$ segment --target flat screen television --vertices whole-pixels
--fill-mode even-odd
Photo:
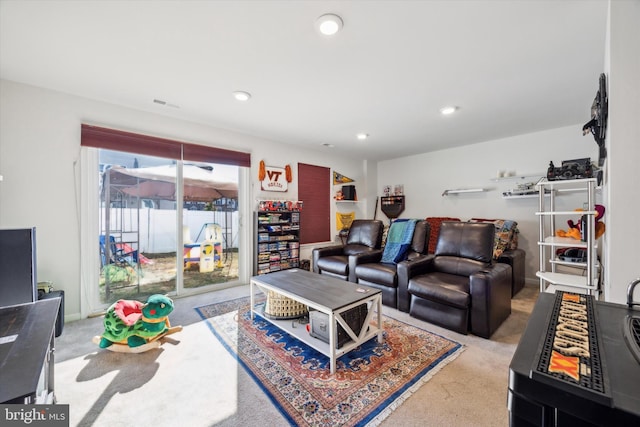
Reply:
[[[36,234],[36,228],[20,229],[0,229],[0,307],[33,302],[37,301]]]

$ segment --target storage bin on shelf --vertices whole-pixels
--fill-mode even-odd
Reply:
[[[273,291],[269,291],[267,295],[264,311],[264,315],[269,318],[281,320],[286,319],[294,319],[306,316],[308,313],[308,309],[306,305]]]

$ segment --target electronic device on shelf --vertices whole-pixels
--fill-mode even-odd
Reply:
[[[583,263],[587,263],[587,250],[583,248],[567,247],[569,248],[561,248],[556,251],[556,254],[559,260],[568,262]]]
[[[510,194],[513,195],[522,195],[537,194],[538,192],[539,191],[535,188],[536,183],[530,182],[529,183],[519,184],[515,188],[511,189]]]
[[[593,169],[590,158],[582,158],[570,160],[562,161],[562,166],[556,168],[552,160],[547,171],[547,178],[549,181],[562,180],[567,180],[587,178],[593,178]]]

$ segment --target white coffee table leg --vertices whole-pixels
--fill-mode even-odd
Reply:
[[[382,343],[383,339],[382,318],[382,300],[381,296],[377,296],[377,314],[378,336],[378,343]]]
[[[254,302],[254,281],[252,280],[250,280],[250,317],[252,321],[254,318],[254,307],[255,309]]]
[[[337,328],[335,316],[332,311],[329,315],[329,341],[330,373],[334,374],[336,370],[336,350]]]

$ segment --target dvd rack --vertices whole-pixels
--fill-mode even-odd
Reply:
[[[300,211],[257,211],[256,216],[257,242],[256,249],[256,259],[254,273],[258,275],[299,267],[299,251]]]

